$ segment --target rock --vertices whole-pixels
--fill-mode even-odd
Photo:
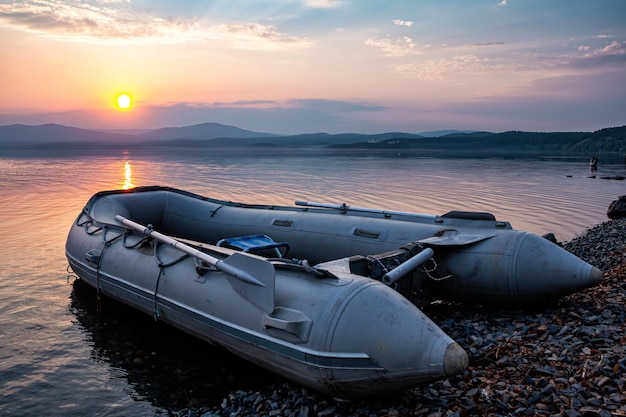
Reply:
[[[607,216],[611,219],[615,219],[622,218],[626,217],[626,195],[624,196],[620,196],[618,199],[611,202],[607,211]]]

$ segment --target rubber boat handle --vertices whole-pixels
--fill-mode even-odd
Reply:
[[[256,278],[250,273],[239,268],[223,260],[211,256],[181,242],[173,238],[156,231],[151,227],[144,226],[128,219],[120,215],[116,215],[115,219],[123,225],[141,232],[145,235],[176,248],[189,255],[199,259],[204,262],[231,276],[247,283],[259,286],[265,286],[265,284]],[[267,261],[255,258],[260,262],[267,263]]]
[[[425,262],[429,259],[434,255],[434,251],[430,248],[426,248],[395,268],[385,274],[382,278],[382,282],[387,285],[391,285],[399,279]]]

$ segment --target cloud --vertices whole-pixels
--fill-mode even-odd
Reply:
[[[478,43],[471,45],[474,46],[478,47],[489,46],[501,46],[506,44],[503,42],[485,42],[483,43]]]
[[[602,48],[598,51],[598,54],[609,55],[622,55],[626,53],[626,42],[622,42],[614,41]]]
[[[393,23],[398,26],[405,26],[410,27],[416,22],[396,19],[397,20],[393,20]]]
[[[196,26],[196,22],[192,21],[186,22],[171,21],[144,13],[137,13],[133,10],[125,6],[127,2],[123,1],[107,0],[88,3],[80,3],[76,2],[68,3],[58,0],[40,0],[0,5],[0,20],[9,26],[15,27],[33,32],[61,37],[80,37],[98,39],[120,39],[168,37],[175,33],[190,33]]]
[[[194,18],[180,19],[164,18],[152,12],[134,9],[128,0],[95,0],[91,2],[67,2],[59,0],[29,0],[20,3],[0,4],[0,23],[7,26],[40,34],[46,36],[75,41],[83,40],[108,43],[127,42],[176,43],[181,43],[208,40],[218,40],[222,42],[231,42],[235,47],[266,50],[293,47],[310,47],[315,43],[305,38],[299,38],[282,33],[274,26],[255,23],[242,23],[202,27],[199,21]]]
[[[565,67],[578,68],[590,68],[603,67],[609,65],[617,65],[623,67],[626,62],[626,41],[619,41],[615,40],[605,45],[594,48],[588,45],[579,46],[577,49],[583,55],[571,57],[566,57],[563,59]]]
[[[503,7],[508,5],[508,4],[507,0],[503,0],[499,2],[498,5],[499,6]]]
[[[313,8],[325,8],[325,9],[338,7],[342,5],[342,2],[338,0],[306,0],[305,3],[306,7]]]
[[[244,49],[279,49],[287,46],[296,47],[310,47],[316,44],[315,42],[306,38],[293,37],[278,31],[275,26],[255,23],[238,23],[236,24],[224,24],[216,26],[211,32],[210,37],[217,39],[223,39],[232,42],[233,46]]]
[[[498,57],[486,56],[479,53],[468,53],[439,58],[423,59],[392,65],[395,71],[407,77],[425,80],[439,80],[453,77],[470,76],[485,76],[527,73],[542,77],[551,74],[562,76],[578,70],[588,70],[604,68],[608,70],[617,69],[624,69],[626,65],[626,41],[613,40],[602,45],[597,46],[583,45],[576,47],[575,51],[567,54],[546,53],[522,54],[505,54]],[[406,55],[398,45],[393,44],[387,39],[375,43],[370,41],[370,46],[377,46],[386,51],[388,56],[401,56]],[[453,50],[478,51],[485,47],[501,46],[506,44],[501,42],[489,42],[480,44],[466,45],[446,49]]]
[[[414,42],[411,38],[405,36],[394,41],[390,37],[374,39],[376,38],[369,38],[365,41],[365,45],[377,48],[383,51],[386,56],[397,57],[416,55],[420,53],[418,49],[418,44]]]
[[[281,101],[267,99],[253,100],[239,100],[231,102],[196,103],[184,103],[185,106],[196,107],[215,107],[264,108],[294,108],[324,111],[329,112],[344,113],[368,111],[379,111],[384,110],[384,107],[369,104],[365,102],[345,101],[324,99],[306,98],[304,99],[293,99]]]
[[[365,102],[357,102],[333,100],[321,99],[293,99],[286,102],[287,106],[292,106],[309,109],[317,109],[335,113],[345,113],[369,111],[381,111],[385,109],[385,107],[376,105],[372,105]]]
[[[275,105],[278,103],[274,100],[238,100],[231,102],[214,102],[213,105],[220,106],[258,106],[271,105]]]
[[[497,64],[487,59],[470,54],[444,59],[430,59],[423,61],[412,63],[395,65],[394,68],[397,72],[401,73],[408,77],[416,78],[424,80],[437,80],[459,75],[473,75],[485,73],[489,71],[498,70],[505,70],[503,64]]]

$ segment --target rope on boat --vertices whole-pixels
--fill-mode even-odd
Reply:
[[[173,260],[167,263],[163,263],[160,259],[158,255],[158,253],[159,241],[155,240],[154,241],[154,256],[157,261],[159,268],[166,268],[174,265],[189,257],[190,255],[186,253],[184,253],[180,257]]]
[[[96,283],[97,291],[96,289],[97,312],[100,313],[102,312],[101,293],[102,292],[100,284],[100,275],[99,270],[100,272],[101,261],[105,251],[108,246],[106,245],[105,244],[98,258],[98,261],[96,265]]]
[[[99,226],[92,230],[88,228],[94,224],[94,218],[90,215],[85,207],[83,211],[76,221],[77,225],[84,228],[86,234],[93,235],[102,230],[103,241],[104,245],[99,255],[95,273],[96,279],[96,298],[97,312],[102,313],[102,306],[101,297],[102,291],[100,283],[100,270],[102,259],[107,248],[113,243],[121,238],[123,247],[128,249],[132,249],[142,245],[150,239],[148,235],[133,244],[127,244],[127,237],[132,234],[132,231],[128,230],[113,237],[107,240],[107,233],[109,229],[108,225]],[[157,301],[157,296],[160,279],[164,272],[164,269],[177,263],[189,256],[186,254],[168,263],[163,263],[158,256],[158,241],[155,240],[154,249],[154,256],[158,263],[159,271],[155,286],[154,299],[154,318],[156,322],[160,316]],[[68,282],[72,274],[69,270],[72,266],[68,265]],[[81,221],[84,215],[88,219]]]
[[[80,215],[76,218],[76,226],[83,227],[86,234],[91,235],[95,234],[100,230],[102,230],[102,226],[92,231],[88,230],[89,226],[93,224],[93,218],[88,212],[88,208],[89,207],[85,206],[82,211]],[[99,272],[102,256],[105,250],[108,246],[105,238],[103,238],[105,242],[103,248],[98,257],[98,261],[96,264],[96,309],[98,313],[102,313],[101,302],[101,292]],[[81,220],[85,216],[88,218],[82,222]],[[115,239],[111,240],[114,241]],[[68,278],[69,281],[69,275]]]
[[[122,233],[117,235],[112,238],[107,240],[108,225],[99,226],[92,230],[88,228],[94,224],[94,219],[88,212],[86,206],[76,220],[76,225],[84,228],[85,233],[89,235],[93,235],[102,230],[103,242],[103,247],[97,259],[98,259],[95,270],[96,286],[96,309],[98,313],[102,313],[102,299],[101,301],[102,289],[100,283],[100,271],[102,260],[107,248],[113,243],[119,239],[122,238],[125,247],[127,247],[125,243],[127,233]],[[69,269],[72,266],[68,265],[68,283],[71,276]],[[85,216],[87,220],[81,221]]]
[[[223,207],[225,206],[222,204],[220,205],[216,208],[216,209],[211,212],[210,217],[213,217],[216,213],[219,210]]]
[[[102,229],[103,229],[103,241],[106,247],[118,239],[119,239],[123,237],[125,233],[119,234],[108,240],[106,238],[107,231],[109,230],[109,227],[105,225]]]
[[[155,285],[153,300],[154,309],[153,316],[155,322],[159,320],[160,316],[160,311],[158,307],[158,303],[157,298],[159,285],[161,277],[165,274],[165,269],[176,264],[189,257],[189,255],[185,253],[183,255],[176,259],[167,263],[163,263],[159,257],[158,250],[159,244],[158,240],[154,239],[154,244],[153,249],[154,257],[157,262],[157,264],[159,271]]]
[[[377,262],[381,268],[382,268],[385,273],[389,272],[389,269],[377,258],[373,256],[369,255],[367,257],[368,260]]]
[[[430,274],[433,272],[437,269],[438,266],[433,256],[433,258],[429,258],[429,260],[433,263],[433,267],[429,269],[425,268],[427,267],[422,267],[421,272],[425,273],[429,278],[435,281],[442,281],[449,278],[453,277],[453,274],[449,274],[442,277],[436,277]]]
[[[76,221],[76,225],[82,227],[86,226],[84,225],[92,221],[94,219],[89,214],[87,210],[89,209],[86,207],[84,207],[81,213],[77,218]],[[88,218],[86,221],[82,222],[80,222],[80,220],[83,216],[87,216]]]
[[[91,224],[92,225],[94,224],[90,221],[88,221],[85,225],[85,231],[88,235],[92,235],[102,230],[104,228],[101,226],[96,228],[90,231],[88,228]]]
[[[124,235],[122,243],[124,247],[128,249],[132,249],[142,245],[150,239],[150,237],[148,236],[143,237],[139,240],[133,244],[127,244],[125,239],[129,236],[133,235],[132,231],[128,229]]]
[[[442,281],[449,278],[453,277],[453,274],[449,274],[442,277],[436,277],[430,273],[437,271],[438,265],[434,256],[427,259],[432,262],[432,268],[428,268],[423,264],[417,269],[418,271],[426,274],[431,280],[436,281]],[[411,242],[416,244],[422,250],[426,249],[423,244],[415,242]]]
[[[100,272],[101,263],[107,248],[114,242],[119,239],[123,236],[123,234],[119,234],[108,240],[106,239],[106,235],[108,230],[108,226],[106,225],[98,228],[91,233],[86,228],[93,222],[90,220],[84,224],[86,234],[94,234],[100,230],[102,231],[103,240],[104,244],[97,262],[96,269],[97,295],[96,293],[97,301],[97,310],[100,314],[102,311],[102,307],[101,296],[102,292],[100,284]]]
[[[153,318],[156,323],[159,320],[160,316],[160,311],[158,307],[157,298],[157,294],[161,276],[162,276],[164,272],[164,268],[162,268],[160,264],[159,267],[159,271],[156,282],[153,300],[154,309],[153,312]]]

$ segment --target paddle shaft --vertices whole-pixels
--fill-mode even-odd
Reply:
[[[388,217],[393,215],[402,216],[406,216],[418,218],[433,219],[437,217],[433,215],[415,213],[395,211],[351,206],[344,204],[332,204],[315,202],[297,201],[296,200],[295,205],[300,206],[318,208],[324,208],[338,210],[342,212],[352,211],[377,214],[381,214]]]
[[[264,284],[249,273],[233,266],[224,261],[211,256],[181,242],[173,238],[158,232],[149,227],[144,226],[128,219],[120,215],[116,215],[115,219],[123,225],[141,232],[145,235],[153,238],[161,242],[169,245],[214,267],[223,272],[248,283],[261,286],[266,286]]]

